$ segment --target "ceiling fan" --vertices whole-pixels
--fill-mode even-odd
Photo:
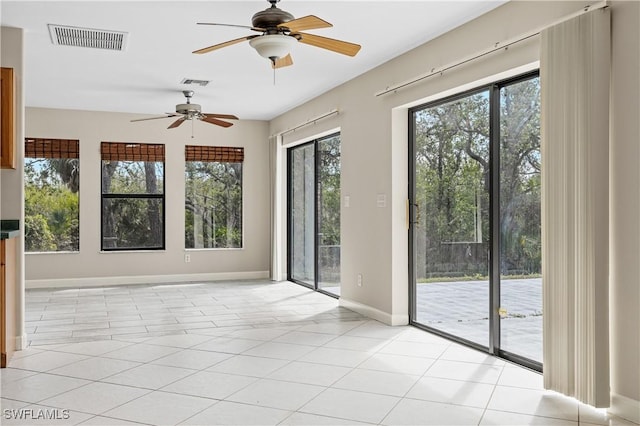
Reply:
[[[303,32],[301,31],[307,30],[332,27],[331,24],[313,15],[303,17],[295,19],[293,15],[275,6],[281,0],[267,0],[272,6],[253,15],[252,20],[252,26],[215,23],[197,23],[201,25],[210,25],[246,28],[261,33],[261,35],[251,35],[231,40],[194,51],[195,54],[204,54],[228,46],[247,41],[261,56],[270,59],[273,68],[280,68],[294,64],[290,54],[290,48],[297,42],[306,44],[350,56],[355,56],[360,49],[360,45],[340,40],[320,36]]]
[[[234,124],[220,119],[232,119],[236,120],[239,118],[233,115],[206,113],[201,112],[201,106],[197,104],[192,104],[190,101],[194,94],[194,92],[190,90],[181,91],[186,98],[186,104],[176,104],[176,113],[165,113],[168,115],[162,116],[138,119],[130,120],[133,122],[169,118],[176,117],[181,117],[168,126],[168,129],[176,128],[186,121],[189,120],[197,119],[204,122],[224,127],[229,127]]]

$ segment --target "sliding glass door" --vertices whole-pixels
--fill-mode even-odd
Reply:
[[[288,149],[288,279],[335,296],[340,296],[340,140],[339,133]]]
[[[315,258],[316,246],[315,237],[316,233],[315,228],[315,148],[314,144],[306,144],[289,150],[289,265],[289,279],[311,286],[315,286]]]
[[[500,278],[500,349],[542,363],[542,310],[541,245],[541,183],[539,78],[532,78],[500,87]]]
[[[489,340],[489,325],[487,311],[489,304],[489,138],[488,89],[414,112],[415,142],[415,204],[416,210],[414,251],[416,258],[416,322],[434,327],[444,332],[481,345],[486,345]]]
[[[539,86],[539,78],[532,74],[508,81],[501,82],[437,102],[417,107],[410,111],[411,135],[410,157],[411,201],[410,249],[412,254],[411,298],[413,323],[478,348],[540,369],[542,358],[542,330],[540,215]]]

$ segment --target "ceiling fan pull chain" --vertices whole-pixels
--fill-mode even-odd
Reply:
[[[191,128],[192,126],[191,133],[191,137],[193,140],[194,136],[194,121],[192,118],[191,123],[192,123]]]

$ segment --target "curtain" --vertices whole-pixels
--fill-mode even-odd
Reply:
[[[281,144],[282,136],[276,135],[269,138],[269,160],[270,182],[270,211],[271,227],[270,232],[271,236],[270,257],[271,262],[270,271],[270,278],[273,282],[281,280],[281,231],[281,224],[280,187],[279,173],[281,173],[279,161],[279,148]]]
[[[542,31],[540,72],[542,92],[541,145],[543,169],[542,173],[543,285],[544,384],[546,389],[557,391],[597,407],[609,407],[608,263],[609,241],[609,159],[610,12],[608,8],[587,13]]]

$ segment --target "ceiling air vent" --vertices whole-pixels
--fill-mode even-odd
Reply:
[[[53,44],[60,45],[112,50],[119,51],[123,51],[125,47],[128,33],[117,31],[103,30],[48,24],[49,30]]]
[[[181,82],[181,84],[189,85],[193,85],[204,86],[208,85],[210,81],[208,80],[200,80],[196,79],[184,78]]]

